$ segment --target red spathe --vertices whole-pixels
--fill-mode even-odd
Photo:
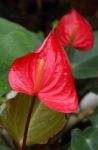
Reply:
[[[93,32],[90,25],[85,18],[84,18],[74,9],[72,9],[71,12],[64,16],[63,16],[58,25],[56,31],[57,36],[63,46],[72,46],[78,49],[83,50],[88,50],[92,48],[94,43],[94,39]]]
[[[77,96],[74,84],[74,81],[69,61],[66,54],[64,50],[54,35],[52,31],[50,33],[41,46],[36,52],[29,53],[29,54],[19,58],[15,60],[15,61],[12,65],[9,74],[9,81],[10,85],[15,91],[20,92],[31,95],[35,95],[46,105],[50,108],[51,108],[57,111],[62,112],[68,113],[73,112],[77,110],[78,104]],[[37,93],[34,91],[34,87],[36,82],[36,78],[38,71],[38,67],[40,60],[44,60],[44,65],[41,80],[41,84],[39,90]]]

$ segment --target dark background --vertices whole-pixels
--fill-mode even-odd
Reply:
[[[69,11],[72,7],[76,8],[79,12],[89,20],[91,24],[94,29],[98,28],[98,0],[0,0],[0,17],[3,17],[18,23],[24,26],[30,30],[33,31],[37,31],[42,30],[46,33],[48,32],[54,19],[58,19],[63,15]]]

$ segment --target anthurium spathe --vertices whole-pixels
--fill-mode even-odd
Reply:
[[[62,47],[56,38],[53,32],[50,32],[50,33],[38,50],[36,52],[32,52],[26,55],[15,60],[15,61],[12,65],[9,74],[9,82],[12,88],[16,91],[31,95],[36,95],[44,104],[48,106],[48,107],[60,112],[73,112],[77,110],[78,103],[77,100],[77,96],[74,84],[74,81],[70,65],[67,56]]]
[[[60,41],[61,41],[62,45],[66,47],[67,46],[72,46],[81,50],[88,50],[92,48],[94,43],[94,39],[93,32],[90,25],[87,20],[80,15],[75,9],[72,9],[67,15],[63,16],[58,25],[56,31],[57,36]]]

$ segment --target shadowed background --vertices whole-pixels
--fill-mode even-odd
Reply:
[[[87,18],[95,29],[98,28],[98,1],[96,0],[57,0],[0,0],[0,17],[3,17],[18,23],[24,26],[30,30],[33,31],[43,30],[46,34],[48,32],[51,27],[51,25],[54,20],[54,19],[58,19],[63,15],[69,11],[72,7],[75,7],[81,14]]]

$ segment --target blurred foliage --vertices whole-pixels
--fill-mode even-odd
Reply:
[[[98,128],[96,127],[88,127],[90,128],[86,128],[83,132],[79,129],[74,129],[72,132],[72,137],[71,146],[72,150],[97,150],[98,148]]]
[[[98,66],[98,31],[95,31],[94,34],[95,41],[94,44],[94,48],[93,46],[92,50],[88,51],[90,50],[84,52],[82,51],[76,50],[72,48],[68,47],[70,48],[67,48],[67,52],[70,59],[73,71],[75,78],[84,79],[89,78],[93,78],[98,76],[98,68],[97,70]]]
[[[82,150],[97,150],[98,148],[98,108],[96,108],[95,113],[89,117],[89,121],[90,120],[92,125],[90,127],[86,127],[83,131],[79,129],[73,129],[72,132],[71,149],[74,150],[79,150],[77,149]]]
[[[0,150],[13,150],[9,147],[7,147],[3,145],[0,145]]]
[[[98,108],[96,108],[95,113],[89,118],[93,126],[97,127],[98,129]]]
[[[33,52],[31,51],[34,50],[39,46],[41,42],[41,37],[43,40],[43,35],[39,34],[32,33],[27,30],[19,25],[13,23],[1,18],[0,21],[0,53],[1,58],[0,65],[1,70],[0,73],[0,95],[2,95],[9,91],[8,80],[8,73],[10,66],[15,58],[16,58],[25,54],[29,52]]]

